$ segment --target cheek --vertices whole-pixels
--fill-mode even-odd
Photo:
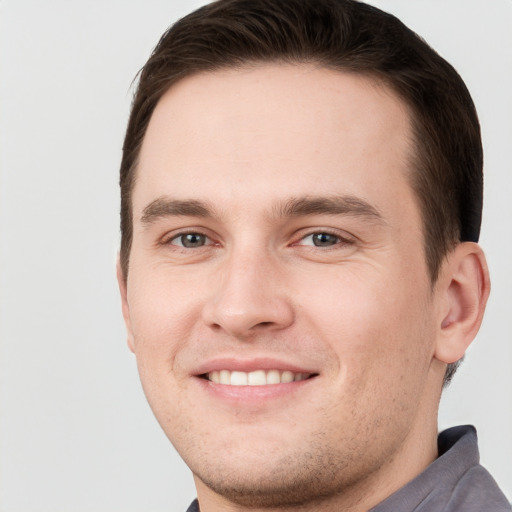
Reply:
[[[191,318],[189,305],[185,299],[165,277],[154,278],[150,275],[137,274],[133,272],[134,279],[130,285],[128,297],[130,308],[130,315],[135,343],[135,355],[141,383],[148,402],[161,425],[172,425],[176,422],[175,412],[182,409],[183,394],[182,389],[185,385],[186,377],[177,360],[191,330]]]
[[[193,326],[196,321],[199,309],[196,301],[192,300],[192,293],[183,293],[183,287],[176,285],[176,281],[167,279],[165,275],[160,274],[156,276],[143,275],[132,283],[127,297],[130,305],[130,315],[135,343],[135,351],[137,358],[148,360],[152,358],[167,363],[172,362],[177,351],[183,346],[193,330]]]
[[[386,379],[401,378],[406,365],[419,365],[425,367],[429,363],[433,349],[432,331],[429,320],[432,307],[428,300],[428,288],[423,284],[417,287],[404,277],[390,276],[386,279],[371,272],[364,276],[339,272],[337,276],[331,276],[329,287],[318,293],[303,294],[299,300],[313,331],[319,333],[335,354],[341,367],[345,367],[345,371],[340,373],[344,379]]]
[[[418,397],[422,395],[432,357],[433,347],[431,335],[427,326],[424,301],[420,300],[417,294],[395,288],[396,292],[393,296],[383,287],[370,286],[363,288],[352,288],[351,294],[338,294],[329,298],[325,294],[322,298],[323,307],[315,309],[315,330],[324,336],[324,343],[328,345],[338,365],[333,374],[333,386],[328,388],[330,408],[328,412],[333,423],[343,417],[345,422],[358,425],[358,429],[391,429],[400,438],[404,426],[410,423],[418,407]],[[370,430],[367,434],[369,440],[375,434]]]

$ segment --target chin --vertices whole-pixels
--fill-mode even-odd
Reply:
[[[184,460],[192,469],[199,490],[203,486],[229,501],[243,507],[258,508],[301,507],[307,504],[311,507],[334,496],[351,484],[351,474],[354,464],[350,457],[342,457],[340,453],[334,453],[321,443],[311,444],[303,441],[301,448],[310,448],[306,451],[294,452],[265,448],[241,455],[237,451],[224,452],[224,456],[215,457],[213,453],[204,453],[201,460],[192,461]]]
[[[303,466],[299,469],[290,462],[281,461],[277,466],[266,472],[245,466],[244,472],[234,471],[218,472],[214,474],[210,472],[201,471],[201,475],[195,475],[203,484],[216,494],[237,505],[250,508],[266,508],[297,507],[308,504],[310,506],[337,494],[340,490],[340,484],[335,483],[332,478],[332,474],[327,478],[317,472],[318,468]]]

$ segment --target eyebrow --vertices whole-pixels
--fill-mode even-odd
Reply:
[[[286,218],[316,215],[345,215],[365,218],[369,220],[385,223],[384,218],[376,208],[361,198],[349,195],[343,196],[334,195],[330,196],[308,196],[296,198],[291,198],[274,206],[272,212],[274,218]],[[167,197],[160,197],[148,204],[142,212],[141,221],[143,225],[148,226],[161,218],[179,216],[210,218],[215,216],[213,207],[206,202],[195,200],[180,200]]]
[[[151,224],[159,219],[172,216],[210,217],[213,217],[211,209],[206,203],[195,200],[180,200],[164,197],[160,197],[148,204],[143,210],[141,218],[141,223],[146,226]]]
[[[277,207],[276,214],[279,217],[293,217],[324,214],[331,215],[346,215],[366,218],[372,220],[384,223],[384,218],[380,212],[373,206],[364,200],[357,197],[348,195],[344,196],[333,195],[325,197],[310,197],[292,198]]]

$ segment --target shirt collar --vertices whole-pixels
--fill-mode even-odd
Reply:
[[[434,498],[435,494],[445,493],[449,489],[455,488],[460,479],[470,468],[479,464],[479,455],[476,431],[474,427],[468,425],[451,428],[441,433],[438,437],[438,458],[419,475],[407,484],[368,512],[386,512],[413,511],[419,505],[425,501]]]

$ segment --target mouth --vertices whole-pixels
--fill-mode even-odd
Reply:
[[[231,386],[263,386],[289,383],[307,380],[318,374],[294,372],[287,370],[280,370],[276,369],[264,370],[262,369],[249,372],[224,370],[218,370],[200,375],[200,377],[216,384]]]

